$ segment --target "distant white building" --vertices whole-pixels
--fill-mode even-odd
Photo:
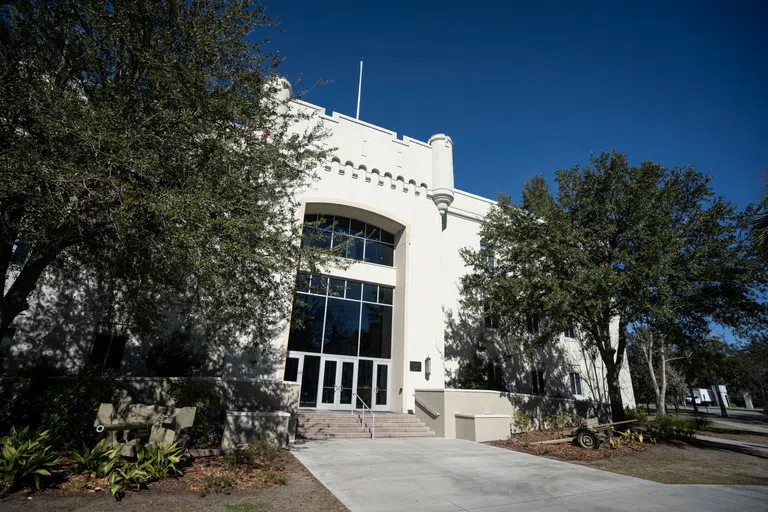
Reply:
[[[465,355],[453,343],[447,320],[456,317],[459,307],[459,280],[467,270],[459,253],[461,247],[480,248],[479,229],[494,201],[454,188],[453,141],[448,135],[435,134],[426,143],[338,113],[327,115],[322,107],[296,100],[290,106],[312,114],[312,122],[321,122],[330,134],[328,145],[337,148],[332,159],[316,170],[318,179],[297,194],[301,203],[300,218],[310,220],[326,219],[321,243],[330,244],[353,238],[348,257],[354,262],[346,269],[329,269],[321,275],[298,274],[295,307],[305,308],[306,317],[301,327],[289,324],[273,344],[281,362],[266,374],[245,355],[232,350],[220,355],[226,363],[218,376],[295,381],[300,387],[299,406],[308,409],[351,409],[363,401],[374,410],[405,412],[413,411],[415,390],[443,390]],[[507,366],[514,370],[507,389],[514,393],[606,402],[605,374],[600,358],[584,349],[575,330],[562,334],[556,346],[539,355],[506,355]],[[12,341],[6,341],[6,366],[12,368],[31,351],[40,351],[56,364],[76,368],[91,360],[110,360],[111,352],[93,355],[104,343],[79,343],[73,330],[43,323],[36,311],[51,306],[50,294],[38,293],[38,300],[18,322],[18,331]],[[140,340],[128,339],[111,363],[121,365],[124,373],[141,375],[146,348]],[[625,406],[635,405],[626,357],[621,376]],[[46,344],[41,333],[58,330],[61,338]],[[87,290],[77,300],[88,301]]]

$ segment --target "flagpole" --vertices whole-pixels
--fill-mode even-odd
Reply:
[[[359,119],[360,113],[361,90],[362,84],[363,65],[363,61],[361,58],[360,65],[359,84],[358,89],[357,108],[356,115],[356,119]]]

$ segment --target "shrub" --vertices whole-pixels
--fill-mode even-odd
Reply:
[[[224,493],[228,494],[234,486],[236,482],[235,478],[233,476],[226,474],[221,475],[205,475],[204,480],[205,486],[203,492],[207,494],[220,493]]]
[[[159,480],[170,474],[173,475],[182,475],[181,466],[183,459],[183,453],[181,448],[174,443],[172,445],[165,447],[158,443],[146,447],[138,442],[136,446],[137,463],[142,471],[146,472],[149,478],[155,480]]]
[[[698,431],[705,430],[710,427],[712,423],[705,416],[701,415],[696,415],[692,420],[694,429]]]
[[[197,343],[193,340],[190,332],[185,328],[178,328],[172,332],[168,338],[160,340],[153,344],[146,354],[146,363],[152,375],[163,377],[180,377],[200,375],[210,357],[207,349],[204,344]]]
[[[284,465],[283,451],[279,448],[270,444],[263,439],[259,438],[251,441],[245,446],[237,449],[225,459],[226,463],[231,466],[251,466],[255,468],[270,471],[279,471],[283,469]]]
[[[84,443],[88,445],[96,441],[96,433],[93,424],[100,403],[115,403],[119,395],[118,375],[111,370],[101,374],[92,369],[83,370],[80,374],[71,376],[46,366],[37,366],[24,371],[19,377],[31,379],[19,388],[5,390],[0,398],[2,405],[2,418],[0,418],[0,429],[4,430],[10,428],[13,423],[21,423],[37,429],[49,431],[51,443],[58,448],[78,448]]]
[[[106,439],[101,439],[91,450],[83,443],[82,448],[72,452],[72,458],[77,464],[79,470],[83,473],[90,474],[92,478],[107,476],[111,472],[117,461],[120,450],[120,446],[109,448],[105,446]]]
[[[549,415],[544,418],[544,422],[547,427],[548,428],[556,430],[562,428],[571,422],[571,415],[563,411],[559,411],[555,414]]]
[[[531,421],[530,417],[523,412],[519,410],[515,415],[514,419],[514,423],[517,429],[523,432],[530,430],[531,426]]]
[[[147,482],[149,475],[135,464],[128,464],[124,463],[123,465],[115,466],[110,473],[108,480],[110,488],[110,492],[118,502],[123,498],[127,490],[132,489],[138,490]]]
[[[648,415],[645,409],[641,407],[637,407],[633,408],[625,407],[624,411],[624,415],[626,420],[636,420],[640,423],[644,423],[647,421]]]
[[[694,421],[690,419],[683,417],[671,415],[664,415],[656,418],[656,420],[648,425],[648,432],[656,441],[668,441],[673,439],[688,438],[693,438],[696,429]]]
[[[570,418],[570,425],[575,427],[580,425],[584,422],[584,417],[579,414],[579,413],[575,411],[571,413]]]
[[[221,397],[212,389],[208,383],[191,381],[184,382],[172,382],[168,392],[176,407],[196,406],[197,409],[193,426],[184,430],[182,434],[188,437],[191,446],[202,447],[217,447],[221,445],[225,420],[225,409],[221,403]]]
[[[0,439],[0,469],[2,473],[2,480],[9,491],[19,486],[34,482],[35,487],[39,489],[44,482],[52,477],[59,464],[58,455],[54,452],[49,440],[49,431],[42,431],[35,434],[30,432],[29,428],[18,430],[12,427],[10,433]]]

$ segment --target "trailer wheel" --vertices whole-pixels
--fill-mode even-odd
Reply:
[[[577,436],[577,443],[583,448],[587,448],[598,449],[600,444],[597,436],[594,432],[583,430]]]

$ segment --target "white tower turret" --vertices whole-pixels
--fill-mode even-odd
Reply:
[[[266,96],[263,100],[268,108],[274,109],[275,112],[280,118],[289,112],[289,103],[292,93],[292,87],[290,81],[283,77],[271,76],[266,82],[264,89]],[[279,119],[277,123],[281,124]]]
[[[441,216],[445,215],[448,208],[454,200],[454,178],[452,148],[452,141],[450,137],[444,134],[436,134],[430,138],[428,142],[432,150],[432,198],[438,209]]]

